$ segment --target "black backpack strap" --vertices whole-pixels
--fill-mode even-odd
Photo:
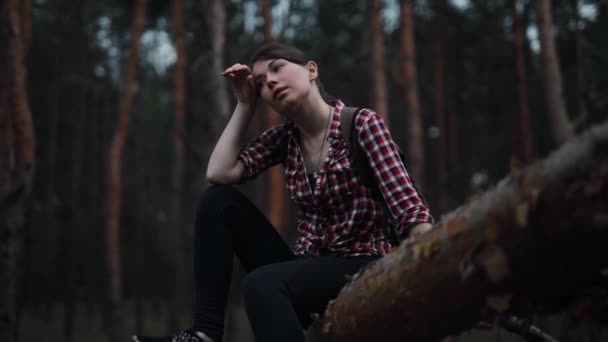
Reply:
[[[397,233],[390,224],[390,220],[391,214],[387,204],[383,197],[370,165],[369,161],[358,140],[358,133],[356,129],[355,121],[358,114],[362,108],[348,107],[344,107],[340,113],[340,122],[343,135],[353,159],[354,169],[356,173],[360,176],[364,184],[369,185],[372,190],[372,196],[381,203],[383,214],[383,220],[385,232],[390,242],[394,246],[398,246],[400,241]]]

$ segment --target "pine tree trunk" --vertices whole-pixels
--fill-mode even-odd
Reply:
[[[447,5],[444,0],[438,0],[435,5],[434,59],[435,73],[435,95],[436,117],[436,123],[439,133],[437,140],[436,165],[437,169],[437,196],[439,212],[444,212],[448,206],[448,193],[449,189],[448,178],[448,167],[447,146],[448,132],[446,112],[445,79],[445,64],[447,63],[446,52],[446,41],[445,36],[446,32],[445,13],[447,9]]]
[[[605,212],[608,200],[608,121],[570,141],[546,158],[520,170],[514,170],[493,189],[478,196],[459,208],[443,216],[439,223],[413,245],[405,244],[357,274],[325,311],[323,327],[331,341],[434,341],[472,328],[476,321],[494,319],[481,314],[491,312],[524,315],[540,310],[552,312],[565,308],[579,291],[599,280],[600,271],[608,267],[608,249],[604,248],[608,237],[608,223]]]
[[[31,27],[31,3],[27,1],[5,0],[0,3],[0,66],[0,237],[0,294],[0,341],[12,342],[17,341],[17,299],[20,277],[19,266],[25,216],[33,183],[35,164],[35,139],[31,113],[27,96],[25,60]]]
[[[388,126],[390,123],[387,94],[387,83],[385,71],[384,32],[384,27],[382,15],[383,0],[371,0],[370,18],[371,40],[371,72],[372,104],[376,112],[382,116]]]
[[[80,267],[82,258],[82,229],[84,229],[82,199],[82,184],[84,160],[85,133],[87,110],[87,84],[80,84],[78,98],[72,111],[73,157],[71,176],[72,185],[71,202],[71,221],[69,227],[64,228],[70,230],[68,237],[69,243],[67,247],[65,264],[67,268],[66,276],[66,291],[64,332],[65,342],[72,342],[77,318],[76,313],[78,302],[77,298],[79,278],[82,272]],[[87,1],[85,0],[80,3],[80,17],[78,21],[81,32],[79,39],[80,48],[78,66],[81,80],[86,83],[87,75],[87,40],[85,24],[88,16]]]
[[[422,117],[418,92],[416,64],[415,32],[413,8],[413,4],[411,0],[401,0],[401,46],[403,63],[404,96],[406,104],[409,126],[408,160],[406,161],[414,178],[419,185],[424,189],[424,138]]]
[[[287,212],[284,174],[282,169],[279,165],[269,169],[267,201],[270,221],[282,236],[287,236],[286,222],[287,220],[286,210]],[[265,42],[269,43],[273,41],[272,30],[272,11],[270,0],[260,0],[261,11],[264,19],[263,29]],[[267,125],[271,127],[278,126],[281,122],[281,118],[279,114],[269,106],[266,106],[267,112]]]
[[[534,2],[536,11],[541,49],[541,59],[545,90],[545,98],[548,111],[551,131],[556,144],[560,144],[567,140],[572,134],[572,130],[568,118],[563,96],[562,83],[562,78],[560,70],[559,59],[557,54],[553,32],[553,26],[550,0],[538,0]]]
[[[575,46],[575,54],[576,58],[575,67],[575,75],[576,77],[574,89],[576,109],[577,110],[576,117],[577,126],[583,126],[587,118],[588,114],[584,99],[583,93],[585,78],[584,79],[583,46],[583,42],[580,12],[580,0],[570,0],[574,14]]]
[[[221,74],[224,69],[225,63],[224,57],[225,55],[225,48],[227,29],[227,18],[225,6],[223,0],[202,0],[203,13],[209,29],[212,49],[212,60],[210,74],[210,82],[212,83],[213,95],[211,96],[214,103],[214,110],[218,118],[214,130],[219,135],[222,129],[230,116],[230,103],[228,95],[228,89],[225,81]]]
[[[530,120],[529,107],[527,78],[525,52],[525,36],[526,28],[521,16],[518,12],[517,7],[517,0],[509,0],[508,3],[511,13],[512,21],[512,31],[514,42],[514,50],[516,69],[519,116],[519,127],[521,138],[521,154],[524,161],[529,162],[533,160],[534,156],[533,138]]]
[[[183,0],[173,0],[172,18],[173,22],[174,37],[177,55],[175,70],[175,131],[174,144],[173,189],[171,211],[171,223],[169,229],[170,244],[169,249],[173,258],[173,274],[171,278],[174,282],[171,304],[168,317],[167,332],[179,330],[179,319],[184,309],[187,305],[184,297],[186,293],[186,273],[187,257],[185,251],[185,233],[181,212],[181,201],[183,193],[184,158],[184,147],[183,143],[185,115],[185,100],[186,88],[185,75],[186,57],[184,35],[184,7]]]
[[[145,21],[146,14],[147,0],[137,0],[134,4],[135,19],[133,26],[131,48],[127,65],[117,127],[108,153],[107,186],[107,208],[108,212],[106,238],[106,254],[108,259],[109,295],[110,309],[108,327],[108,334],[111,342],[125,341],[126,336],[122,298],[122,274],[120,247],[120,226],[122,190],[122,164],[125,147],[127,140],[135,86],[139,53],[139,44]]]

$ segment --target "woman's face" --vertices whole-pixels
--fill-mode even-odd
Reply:
[[[253,68],[254,79],[256,87],[262,99],[269,105],[278,111],[282,111],[297,103],[302,99],[307,97],[313,87],[317,74],[316,64],[313,62],[308,62],[305,66],[290,62],[284,59],[271,59],[269,60],[261,60],[254,63]]]

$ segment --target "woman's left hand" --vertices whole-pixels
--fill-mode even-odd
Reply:
[[[432,228],[432,224],[428,223],[420,223],[415,226],[411,229],[409,239],[410,239],[414,241],[422,235],[431,230]]]

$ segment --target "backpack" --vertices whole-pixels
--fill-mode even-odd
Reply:
[[[344,107],[341,112],[340,117],[340,123],[343,135],[353,159],[354,169],[365,185],[370,185],[373,198],[381,203],[383,212],[383,226],[385,230],[385,234],[393,247],[399,246],[401,240],[398,233],[395,228],[390,225],[390,220],[391,214],[387,204],[381,192],[370,165],[369,161],[358,140],[358,136],[355,125],[355,118],[362,108],[348,107]],[[425,201],[415,185],[413,179],[409,178],[411,182],[424,204]],[[397,146],[399,156],[403,162],[405,159],[401,149]]]

